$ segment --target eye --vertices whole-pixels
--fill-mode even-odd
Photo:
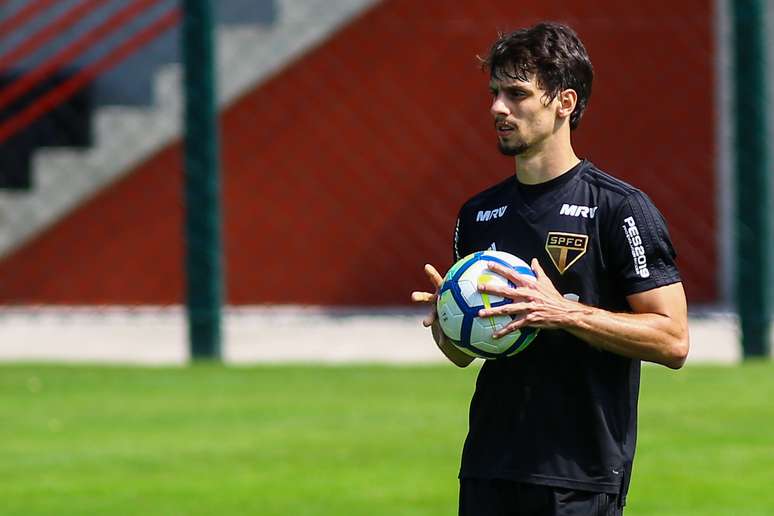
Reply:
[[[525,92],[519,89],[509,89],[505,91],[507,92],[506,93],[509,98],[520,98],[525,96]]]

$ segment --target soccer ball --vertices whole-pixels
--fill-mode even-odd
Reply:
[[[477,316],[478,311],[484,308],[497,307],[512,302],[512,300],[477,291],[478,284],[491,283],[514,286],[509,280],[487,269],[487,262],[494,262],[513,269],[519,274],[535,280],[535,276],[528,264],[519,258],[508,253],[499,251],[481,251],[466,256],[453,265],[446,275],[437,299],[437,310],[441,329],[457,348],[472,356],[487,359],[495,359],[512,356],[524,350],[536,337],[538,329],[529,327],[522,328],[498,339],[493,339],[492,334],[512,321],[511,315],[481,318]]]

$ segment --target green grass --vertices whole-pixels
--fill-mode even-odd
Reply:
[[[0,514],[114,514],[172,515],[176,514],[337,515],[455,515],[458,460],[467,425],[467,406],[477,371],[449,367],[281,366],[230,368],[208,365],[171,369],[2,365],[0,369]],[[688,367],[678,373],[651,366],[644,369],[640,410],[640,439],[627,515],[774,515],[774,365],[758,363],[737,367]]]

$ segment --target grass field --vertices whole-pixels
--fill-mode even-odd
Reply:
[[[133,514],[154,515],[197,514],[316,515],[456,515],[457,473],[460,448],[466,432],[467,406],[477,371],[444,366],[420,367],[354,366],[329,367],[276,366],[234,368],[206,365],[174,369],[2,365],[0,373],[0,515]],[[627,515],[773,515],[774,503],[774,363],[759,363],[735,367],[690,367],[678,372],[650,366],[644,369],[640,410],[640,439]]]

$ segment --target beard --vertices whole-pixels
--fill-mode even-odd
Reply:
[[[502,140],[498,140],[498,148],[500,152],[504,155],[509,156],[516,156],[524,154],[529,149],[529,145],[524,142],[520,142],[512,144],[505,144]]]

